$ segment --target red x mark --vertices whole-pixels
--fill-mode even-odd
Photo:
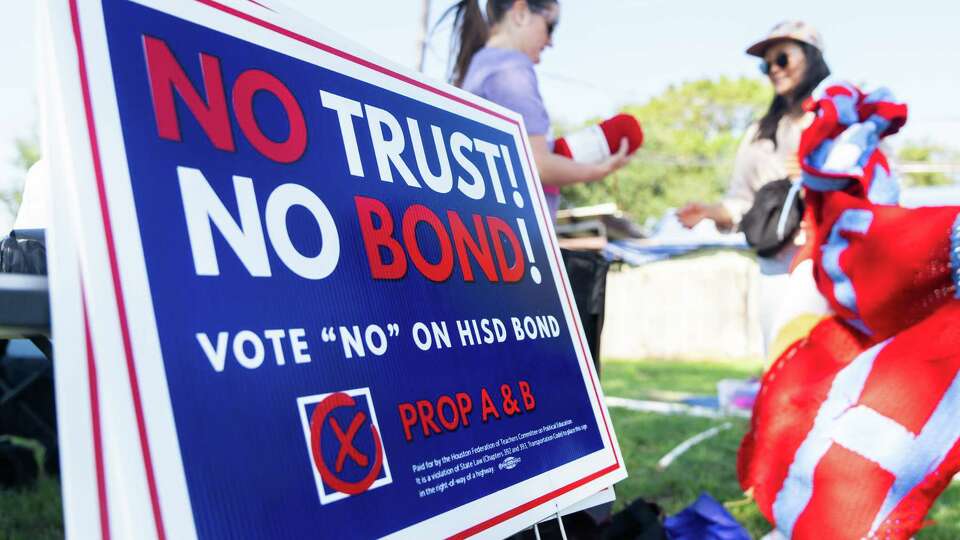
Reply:
[[[353,441],[356,435],[366,418],[365,412],[360,411],[354,417],[345,435],[339,424],[334,417],[330,417],[330,424],[336,437],[341,445],[337,458],[335,466],[336,472],[342,472],[343,466],[347,455],[356,463],[361,467],[366,467],[368,462],[367,456],[358,451],[353,445]]]
[[[364,478],[356,482],[350,482],[340,478],[328,467],[324,460],[321,446],[322,430],[327,417],[332,410],[341,407],[357,407],[353,398],[342,392],[337,392],[326,397],[316,406],[311,416],[311,447],[314,463],[323,481],[335,490],[350,495],[356,495],[364,492],[373,484],[380,472],[383,462],[383,452],[379,433],[371,421],[370,427],[375,447],[375,458],[370,470]],[[337,473],[341,473],[347,455],[361,467],[365,467],[369,461],[368,457],[357,450],[353,443],[361,427],[367,418],[363,411],[358,410],[345,433],[333,417],[330,417],[330,424],[340,445],[335,468]]]

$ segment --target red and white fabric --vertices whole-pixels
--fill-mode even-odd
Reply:
[[[906,122],[906,106],[892,101],[889,91],[867,94],[844,82],[819,88],[810,107],[818,116],[802,137],[799,157],[804,173],[809,233],[813,239],[806,252],[812,258],[815,283],[835,314],[816,325],[811,332],[788,348],[764,376],[749,430],[742,443],[738,459],[738,473],[743,489],[751,489],[761,512],[786,536],[799,539],[909,538],[924,526],[928,510],[960,468],[960,305],[957,286],[960,269],[960,207],[906,209],[896,206],[897,185],[877,142]]]
[[[591,126],[556,140],[554,146],[554,153],[561,155],[582,163],[599,163],[608,158],[614,153],[618,151],[622,140],[627,138],[628,154],[632,154],[643,144],[643,133],[640,123],[634,116],[621,113],[596,125]]]

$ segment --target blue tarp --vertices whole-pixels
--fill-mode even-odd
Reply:
[[[698,499],[691,505],[677,514],[666,518],[664,526],[671,540],[750,540],[751,536],[747,532],[729,513],[721,504],[706,493],[702,493]]]
[[[677,219],[674,212],[670,211],[660,221],[649,238],[638,240],[620,240],[609,242],[603,251],[604,256],[610,261],[622,261],[632,265],[641,265],[704,249],[721,248],[748,249],[744,235],[740,233],[720,233],[711,220],[704,220],[692,229],[685,228]]]

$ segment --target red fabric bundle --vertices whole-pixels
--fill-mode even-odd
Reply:
[[[814,275],[818,288],[830,304],[835,313],[852,324],[875,342],[885,339],[919,322],[945,303],[956,302],[955,273],[951,262],[953,234],[960,207],[934,207],[911,209],[894,206],[876,205],[843,192],[836,192],[823,197],[819,207],[820,216],[814,254]]]
[[[953,301],[942,306],[930,317],[890,339],[873,345],[859,332],[835,318],[824,320],[804,339],[797,342],[778,359],[764,377],[749,431],[742,443],[738,459],[738,475],[744,489],[751,489],[760,511],[788,537],[802,539],[910,538],[923,526],[926,513],[960,467],[960,423],[956,420],[960,411],[960,333],[955,329],[960,318],[960,303]]]
[[[564,156],[583,163],[598,163],[609,157],[618,150],[622,139],[626,137],[628,144],[628,155],[633,153],[643,144],[643,133],[640,123],[634,116],[621,113],[594,126],[589,127],[556,140],[554,146],[554,153]]]
[[[804,172],[810,245],[806,251],[814,262],[814,280],[836,315],[824,321],[785,351],[764,377],[747,434],[738,454],[738,473],[743,489],[752,489],[760,510],[787,537],[806,539],[909,538],[923,526],[926,513],[960,467],[960,307],[957,286],[960,273],[960,206],[905,209],[894,205],[899,189],[878,146],[879,139],[899,129],[906,120],[906,106],[892,102],[888,91],[865,95],[851,85],[841,84],[821,90],[813,108],[818,117],[802,136],[799,156]]]

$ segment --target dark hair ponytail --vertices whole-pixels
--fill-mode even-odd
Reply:
[[[455,59],[451,75],[451,82],[458,87],[462,86],[465,75],[472,59],[476,52],[483,47],[489,36],[489,26],[480,8],[478,0],[461,0],[446,11],[439,21],[444,20],[449,14],[454,13],[453,21],[451,57]],[[497,2],[489,1],[488,6],[488,12],[492,6]]]
[[[830,71],[819,49],[807,43],[798,42],[805,56],[806,66],[802,79],[795,89],[789,95],[776,95],[773,100],[767,112],[760,120],[755,140],[769,139],[777,146],[776,134],[779,123],[783,116],[787,114],[801,114],[803,101],[810,96],[815,88],[830,75]]]
[[[451,58],[455,59],[451,72],[450,80],[456,87],[461,87],[473,56],[484,46],[489,37],[490,26],[500,21],[504,15],[518,0],[486,0],[486,14],[482,13],[478,0],[461,0],[452,6],[438,19],[437,26],[453,13],[453,29],[451,33]],[[558,3],[558,0],[525,0],[529,7],[533,10],[545,9],[548,5]]]

